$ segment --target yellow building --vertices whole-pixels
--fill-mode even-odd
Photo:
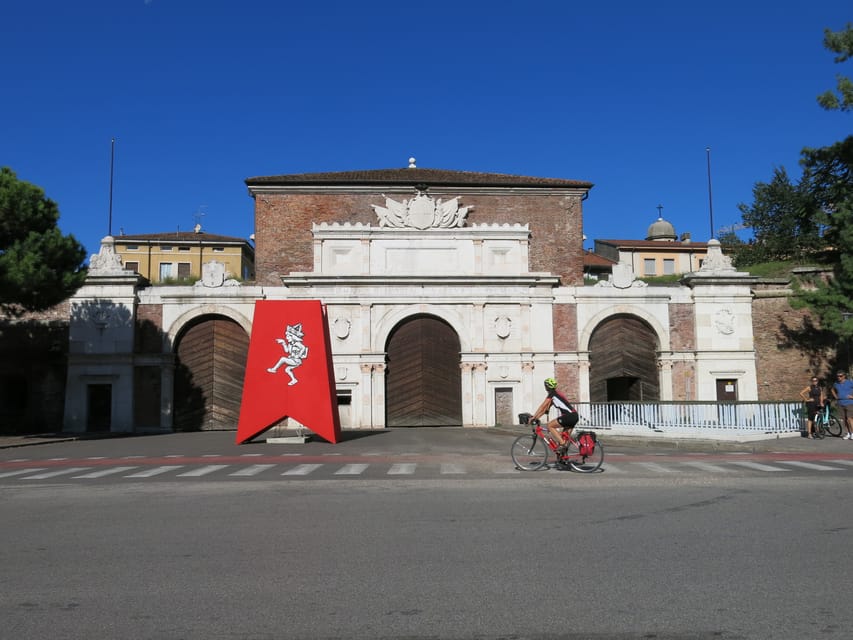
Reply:
[[[595,240],[594,254],[617,263],[630,264],[636,277],[647,277],[682,274],[699,271],[707,254],[707,242],[691,242],[689,234],[684,233],[679,240],[672,224],[660,217],[649,227],[646,240],[615,240],[611,239]]]
[[[253,280],[255,275],[254,259],[256,251],[249,241],[241,238],[204,233],[198,225],[194,231],[128,235],[122,234],[115,238],[115,251],[121,258],[125,269],[140,274],[152,283],[177,282],[201,279],[202,265],[213,260],[224,264],[227,277],[243,280]]]

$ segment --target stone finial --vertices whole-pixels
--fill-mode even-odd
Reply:
[[[721,245],[719,241],[712,238],[707,242],[707,254],[699,271],[701,273],[735,273],[736,269],[733,267],[731,258],[722,253]]]
[[[101,240],[101,245],[99,253],[91,256],[89,262],[89,275],[95,275],[120,274],[125,274],[121,257],[115,251],[115,240],[113,236],[108,235]]]

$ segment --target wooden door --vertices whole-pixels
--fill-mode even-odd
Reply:
[[[440,319],[429,316],[418,316],[403,322],[392,332],[387,345],[386,392],[386,424],[390,427],[417,426],[458,426],[462,425],[460,354],[460,341],[454,330]]]
[[[594,402],[619,401],[656,401],[660,400],[659,375],[657,364],[658,339],[651,327],[637,317],[625,315],[611,317],[601,323],[595,330],[590,340],[590,399]]]
[[[245,331],[233,320],[214,316],[193,324],[180,336],[176,350],[177,359],[175,376],[174,421],[175,430],[181,431],[225,429],[236,429],[239,416],[249,339]]]

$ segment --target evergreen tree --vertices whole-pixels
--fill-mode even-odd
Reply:
[[[798,306],[808,306],[818,317],[824,329],[834,332],[844,341],[849,342],[853,337],[853,245],[853,135],[829,147],[803,150],[801,162],[812,197],[826,215],[827,227],[825,236],[831,250],[833,277],[827,281],[819,280],[813,283],[814,288],[800,289],[794,302]],[[839,75],[837,85],[838,95],[830,91],[818,96],[818,103],[826,109],[845,112],[853,110],[853,84],[849,78]],[[835,62],[844,62],[853,57],[853,24],[848,23],[840,32],[825,31],[824,46],[837,54]]]
[[[86,255],[85,248],[71,235],[63,235],[57,226],[59,213],[56,203],[46,197],[41,188],[18,179],[10,168],[0,168],[0,309],[7,313],[44,310],[66,299],[82,285],[87,273],[83,261]]]

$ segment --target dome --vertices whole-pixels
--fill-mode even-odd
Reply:
[[[660,217],[648,227],[646,241],[664,240],[675,241],[677,237],[674,227],[671,223]]]

